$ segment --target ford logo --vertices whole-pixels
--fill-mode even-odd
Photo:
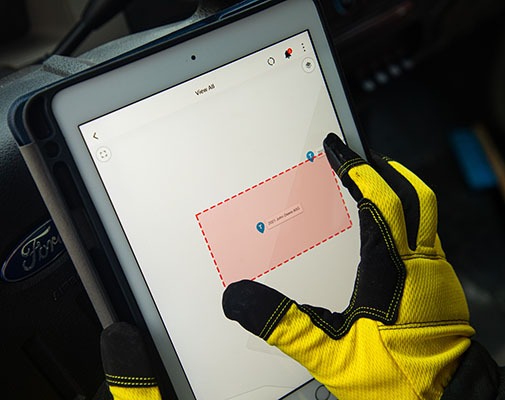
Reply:
[[[65,251],[65,248],[59,234],[53,221],[49,220],[43,224],[34,231],[16,247],[9,256],[2,266],[0,274],[0,278],[8,282],[16,282],[30,277],[44,268],[52,262]]]

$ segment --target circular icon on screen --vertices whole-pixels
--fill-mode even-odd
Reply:
[[[302,67],[305,72],[310,73],[315,70],[315,62],[312,58],[308,57],[302,61]]]
[[[101,147],[97,150],[96,155],[97,159],[101,162],[105,162],[109,161],[112,155],[110,149],[107,147]]]
[[[271,66],[273,66],[275,63],[276,62],[274,58],[273,57],[269,57],[267,60],[267,64]]]
[[[327,388],[322,385],[316,389],[315,395],[315,399],[318,400],[330,400],[331,393],[329,392]]]

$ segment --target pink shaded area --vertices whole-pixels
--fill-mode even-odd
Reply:
[[[256,279],[332,238],[350,228],[352,223],[335,175],[328,163],[325,156],[323,152],[314,158],[313,162],[305,161],[219,203],[195,215],[223,286],[242,279]],[[300,205],[303,211],[271,229],[265,229],[262,234],[256,229],[257,222],[263,222],[266,227],[268,218],[278,216],[295,205]]]

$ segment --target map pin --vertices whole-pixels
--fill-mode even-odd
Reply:
[[[314,161],[314,158],[315,156],[313,151],[308,151],[310,152],[307,152],[306,156],[309,161],[312,162]]]
[[[256,229],[261,233],[263,234],[265,230],[265,226],[263,222],[258,222],[256,225]]]

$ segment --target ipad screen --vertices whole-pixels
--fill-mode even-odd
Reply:
[[[304,368],[225,318],[221,308],[221,293],[229,283],[242,279],[255,279],[271,286],[300,302],[342,310],[347,304],[352,291],[359,250],[354,205],[329,166],[322,150],[322,140],[330,131],[343,135],[307,30],[240,59],[81,125],[80,131],[106,190],[191,387],[197,399],[268,399],[281,397],[311,378]]]

